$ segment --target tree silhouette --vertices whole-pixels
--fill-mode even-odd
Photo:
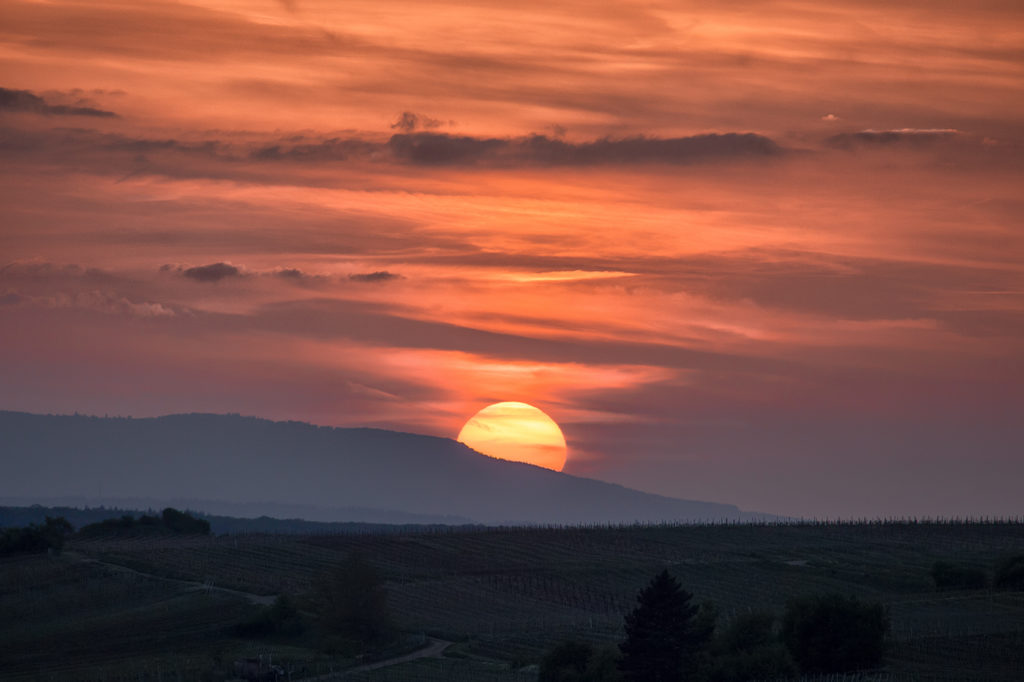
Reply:
[[[881,604],[862,603],[857,598],[831,594],[790,600],[783,620],[782,638],[800,667],[801,672],[808,675],[850,671],[877,667],[882,663],[885,651],[885,642],[890,626],[888,615]]]
[[[652,579],[648,586],[638,593],[636,610],[625,616],[626,640],[619,645],[623,657],[618,664],[625,680],[639,682],[677,682],[692,670],[696,654],[711,634],[707,628],[696,629],[694,620],[699,608],[689,603],[693,595],[682,589],[676,579],[665,570]]]
[[[59,553],[63,545],[65,536],[73,532],[73,526],[63,517],[55,517],[46,516],[44,525],[40,525],[32,523],[23,528],[14,527],[0,530],[0,555],[20,553],[42,553],[50,550]]]
[[[357,554],[352,554],[337,566],[334,571],[322,577],[316,586],[315,595],[318,611],[322,621],[329,630],[364,644],[377,644],[389,641],[396,634],[387,603],[388,597],[382,577],[367,561]]]

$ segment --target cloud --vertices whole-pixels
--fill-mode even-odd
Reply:
[[[371,158],[381,150],[379,144],[356,138],[342,138],[334,137],[326,139],[307,141],[305,137],[299,136],[290,140],[278,141],[260,146],[248,153],[249,158],[256,161],[296,160],[301,161],[343,161],[351,159],[360,159]]]
[[[669,368],[690,368],[712,371],[780,373],[793,363],[783,360],[699,349],[654,341],[643,341],[578,338],[557,339],[494,331],[442,321],[418,318],[416,310],[395,305],[349,300],[307,299],[264,304],[250,314],[198,313],[189,320],[193,330],[211,334],[289,329],[294,336],[318,341],[347,339],[364,345],[454,351],[496,358],[568,363],[660,365]]]
[[[0,305],[16,305],[25,301],[29,298],[15,291],[8,291],[1,295],[0,296]]]
[[[280,267],[263,270],[257,270],[239,267],[227,262],[218,262],[206,265],[188,267],[181,265],[165,264],[160,267],[158,271],[175,273],[199,282],[217,282],[231,278],[261,278],[285,280],[290,282],[308,284],[329,282],[330,278],[324,275],[312,274],[298,268],[288,267]],[[375,275],[381,274],[390,276],[390,273],[371,273]]]
[[[156,302],[132,300],[115,292],[103,290],[88,290],[79,292],[69,291],[59,291],[46,295],[32,296],[13,291],[9,291],[0,296],[0,305],[30,307],[49,309],[71,309],[92,311],[110,315],[122,315],[145,318],[172,317],[177,314],[174,308]]]
[[[675,138],[637,137],[620,139],[604,138],[583,142],[571,142],[544,135],[495,138],[422,132],[393,134],[387,141],[357,135],[324,137],[301,135],[261,140],[230,138],[181,139],[135,136],[74,128],[36,130],[0,125],[0,151],[23,164],[42,163],[76,164],[123,180],[139,176],[186,178],[244,179],[256,183],[281,183],[283,175],[273,167],[278,164],[298,164],[310,173],[288,173],[286,183],[316,186],[336,183],[337,164],[371,165],[383,168],[389,165],[515,168],[543,168],[661,164],[681,165],[719,161],[776,158],[786,151],[768,137],[750,133],[709,134]],[[315,175],[318,168],[331,171],[330,178]]]
[[[431,133],[415,133],[393,135],[387,145],[396,160],[419,165],[471,165],[475,164],[565,166],[653,163],[681,164],[725,158],[776,156],[784,151],[774,141],[767,137],[751,133],[708,134],[674,138],[654,138],[641,136],[621,139],[602,138],[591,142],[572,143],[542,135],[514,138],[484,138]]]
[[[33,113],[45,115],[66,116],[70,115],[112,118],[118,116],[114,112],[97,109],[92,107],[57,105],[47,103],[44,99],[27,90],[14,90],[0,87],[0,111],[9,111]]]
[[[397,274],[386,271],[375,271],[377,272],[365,273],[357,273],[348,275],[350,280],[360,282],[384,282],[403,278],[402,276]]]
[[[439,127],[443,125],[442,121],[425,116],[421,114],[405,111],[398,118],[390,127],[393,129],[397,129],[406,133],[410,133],[420,128],[430,129]]]
[[[241,276],[241,271],[236,267],[228,263],[222,262],[218,262],[212,264],[187,268],[181,271],[184,276],[199,282],[217,282],[227,278],[236,277]]]
[[[961,134],[959,130],[949,128],[931,129],[901,128],[903,129],[877,130],[870,129],[852,133],[842,133],[830,137],[825,141],[828,146],[841,149],[848,149],[866,146],[886,146],[907,143],[918,145],[925,145],[940,140],[949,139]]]

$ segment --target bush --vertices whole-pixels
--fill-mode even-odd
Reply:
[[[617,657],[615,651],[607,648],[596,649],[589,644],[573,641],[568,641],[558,645],[545,655],[540,664],[538,682],[615,682],[621,679],[617,667]]]
[[[593,649],[589,644],[573,641],[567,641],[558,645],[545,655],[540,664],[538,682],[578,682],[585,672],[593,654]]]
[[[315,607],[325,628],[329,631],[363,644],[381,644],[392,640],[397,635],[387,604],[388,596],[381,577],[375,569],[358,555],[353,554],[337,566],[335,570],[321,577],[314,589]]]
[[[737,617],[716,641],[711,677],[714,682],[740,682],[753,679],[770,679],[790,677],[796,673],[796,667],[786,648],[779,640],[774,631],[775,617],[769,613],[755,612]]]
[[[262,608],[255,616],[235,626],[235,633],[242,637],[260,637],[272,635],[291,635],[300,634],[304,629],[304,624],[298,611],[287,595],[279,595],[271,606]]]
[[[790,600],[782,623],[782,640],[804,674],[843,672],[877,667],[882,663],[889,626],[889,618],[882,604],[863,604],[856,598],[837,595],[827,595]]]
[[[976,589],[983,589],[988,587],[988,576],[983,570],[976,568],[951,564],[947,562],[938,561],[933,566],[930,572],[938,591]]]
[[[999,589],[1020,590],[1024,590],[1024,555],[1017,555],[1008,557],[997,564],[995,571],[994,586]]]
[[[773,632],[775,617],[769,613],[759,612],[755,612],[741,615],[734,619],[730,626],[720,635],[718,645],[721,651],[728,653],[747,651],[775,643],[777,639]]]

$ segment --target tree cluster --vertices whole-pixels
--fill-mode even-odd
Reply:
[[[152,533],[167,533],[191,535],[209,535],[211,530],[209,521],[195,517],[188,513],[169,507],[163,510],[159,516],[144,514],[137,518],[131,515],[126,515],[86,525],[78,531],[84,537],[130,535]]]
[[[804,674],[821,674],[874,668],[882,663],[890,625],[888,615],[882,605],[863,603],[856,598],[837,595],[824,595],[790,600],[782,624],[782,639]]]
[[[833,673],[875,668],[882,664],[889,627],[888,615],[880,604],[866,604],[852,597],[826,595],[790,600],[780,624],[771,613],[754,612],[736,617],[727,627],[716,631],[717,609],[710,602],[697,606],[691,603],[692,598],[667,571],[660,572],[637,596],[637,607],[624,618],[625,639],[619,646],[618,654],[581,642],[566,642],[555,647],[541,661],[539,682],[660,682],[688,680],[707,682],[737,682],[753,679],[776,679],[801,674]]]
[[[6,528],[0,531],[0,556],[22,553],[44,553],[51,550],[58,552],[62,549],[66,535],[73,533],[73,526],[64,518],[46,516],[44,524],[30,524],[25,527]]]
[[[314,587],[313,599],[322,627],[329,633],[362,647],[382,645],[393,640],[397,634],[388,605],[388,596],[382,577],[375,568],[359,555],[353,553],[333,569],[318,580]]]

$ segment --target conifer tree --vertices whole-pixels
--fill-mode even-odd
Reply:
[[[694,627],[694,618],[699,608],[689,602],[693,595],[682,589],[677,580],[665,570],[652,579],[648,586],[638,593],[636,609],[625,617],[626,640],[618,646],[623,655],[619,663],[624,679],[633,682],[678,682],[685,679],[693,663],[695,655],[710,633],[698,632]]]

